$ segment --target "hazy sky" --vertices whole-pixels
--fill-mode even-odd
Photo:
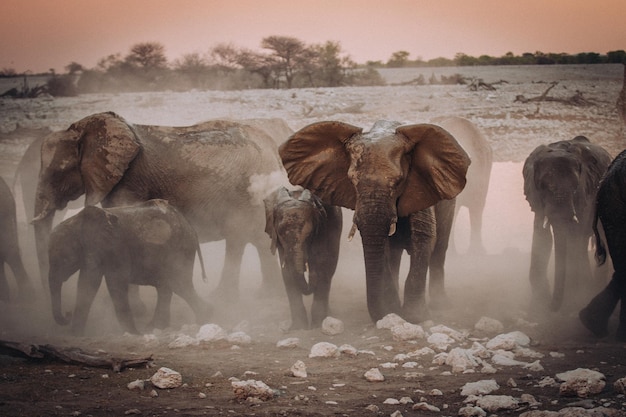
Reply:
[[[161,42],[170,61],[192,52],[204,53],[219,43],[231,43],[236,46],[258,49],[262,38],[273,35],[295,37],[309,44],[336,40],[355,62],[387,61],[393,52],[404,50],[410,52],[410,59],[452,58],[459,52],[474,56],[484,55],[501,56],[508,52],[518,55],[525,52],[605,52],[626,49],[626,0],[164,0],[1,0],[0,5],[0,68],[12,68],[18,71],[44,72],[51,68],[61,73],[72,60],[92,69],[100,58],[116,53],[127,54],[131,46],[140,42]]]

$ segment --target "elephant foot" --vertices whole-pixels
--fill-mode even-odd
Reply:
[[[288,331],[307,330],[309,330],[309,326],[308,321],[304,320],[294,319],[293,318],[291,324],[289,327]]]
[[[621,324],[616,333],[616,341],[621,342],[626,342],[626,327],[625,329]]]
[[[451,306],[451,302],[447,295],[444,293],[445,294],[440,294],[434,297],[431,297],[429,305],[431,309],[436,310],[442,310],[447,309]]]
[[[606,337],[608,334],[608,322],[595,318],[588,308],[583,308],[579,313],[579,318],[582,324],[598,338]],[[626,328],[623,335],[626,339]]]
[[[402,309],[401,316],[407,321],[411,323],[416,324],[420,323],[426,320],[430,317],[430,313],[428,308],[424,302],[412,304],[414,303],[405,304]]]
[[[212,294],[211,299],[217,301],[221,303],[235,303],[239,301],[239,291],[237,287],[221,285],[219,285]]]

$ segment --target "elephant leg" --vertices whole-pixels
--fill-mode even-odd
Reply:
[[[543,214],[535,214],[534,223],[534,228],[532,240],[530,269],[529,274],[529,280],[531,285],[532,295],[532,300],[540,306],[547,305],[549,298],[549,287],[547,277],[547,270],[552,248],[552,235],[549,227],[543,228]]]
[[[483,242],[482,232],[483,224],[483,215],[485,204],[484,199],[478,203],[473,204],[468,208],[470,220],[470,239],[469,252],[474,255],[484,255],[486,252]]]
[[[428,310],[426,304],[426,280],[434,243],[435,235],[434,212],[431,210],[423,210],[412,215],[410,219],[411,227],[410,264],[409,272],[405,282],[404,295],[404,300],[402,310],[402,314],[405,319],[414,323],[418,323],[424,320],[428,315]]]
[[[448,304],[448,300],[445,290],[445,277],[444,266],[450,238],[452,226],[452,218],[455,208],[455,200],[445,200],[435,205],[436,232],[434,240],[434,245],[430,259],[429,266],[430,275],[429,288],[430,304],[435,308],[444,306]],[[427,241],[424,245],[428,245]]]
[[[271,294],[279,294],[280,292],[279,276],[281,275],[280,266],[276,256],[271,254],[271,242],[265,234],[262,239],[258,239],[253,243],[258,253],[262,276],[262,289]]]
[[[309,329],[309,323],[306,309],[303,300],[302,294],[296,283],[296,278],[293,273],[287,271],[283,271],[283,280],[289,304],[291,317],[291,324],[289,330]]]
[[[130,306],[128,293],[129,289],[128,279],[119,274],[108,274],[105,278],[106,284],[115,309],[116,317],[124,330],[132,334],[140,334],[135,325]]]
[[[6,276],[5,269],[4,260],[0,259],[0,301],[4,301],[7,302],[10,300],[9,287]]]
[[[621,275],[617,278],[621,284],[620,311],[618,328],[616,332],[616,340],[620,342],[626,342],[626,276]]]
[[[181,280],[179,279],[174,279],[170,281],[170,287],[174,293],[181,297],[191,308],[195,315],[197,324],[205,324],[212,315],[212,307],[199,296],[193,285],[192,276],[193,272],[192,270],[188,272],[180,272],[179,277],[187,276],[190,278]]]
[[[588,305],[579,312],[579,318],[584,326],[593,333],[596,337],[604,337],[608,335],[608,322],[618,302],[622,299],[621,315],[620,317],[624,315],[624,285],[619,281],[624,281],[615,273],[612,279],[606,287],[590,301]]]
[[[156,287],[157,293],[157,300],[153,318],[149,324],[149,328],[166,329],[170,324],[170,308],[173,291],[168,285],[159,285]]]
[[[138,316],[143,316],[147,314],[148,310],[147,306],[142,300],[140,296],[139,285],[133,284],[129,284],[128,295],[133,313]]]
[[[100,286],[102,279],[102,272],[96,268],[88,268],[82,268],[79,274],[74,312],[72,317],[71,330],[73,334],[80,335],[84,334],[84,331],[89,312]]]
[[[7,262],[12,270],[19,289],[19,298],[23,300],[31,300],[34,293],[34,288],[22,261],[19,250],[15,248],[7,259]]]
[[[329,304],[329,296],[332,278],[332,274],[324,273],[318,273],[311,309],[311,328],[317,328],[321,327],[323,320],[328,316]]]
[[[225,244],[225,259],[220,281],[217,290],[218,296],[227,300],[238,300],[239,280],[241,268],[241,264],[246,243],[242,241],[234,239],[226,239]]]

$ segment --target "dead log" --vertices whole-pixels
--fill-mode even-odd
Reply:
[[[142,358],[120,358],[99,356],[96,354],[83,351],[79,348],[73,347],[63,348],[50,345],[23,344],[18,342],[4,341],[0,341],[0,354],[8,356],[18,357],[36,361],[47,362],[59,362],[101,368],[109,368],[116,372],[121,372],[123,369],[142,366],[147,367],[153,363],[152,355]]]
[[[575,94],[567,98],[550,97],[548,94],[559,82],[552,82],[550,86],[540,95],[535,97],[528,98],[523,95],[517,95],[514,102],[528,103],[535,102],[557,102],[570,105],[579,106],[590,106],[595,104],[592,100],[584,98],[582,91],[576,90]]]
[[[504,84],[509,82],[505,80],[500,80],[496,82],[490,83],[485,82],[482,78],[471,78],[467,88],[473,91],[477,91],[481,89],[491,91],[496,91],[495,85]]]

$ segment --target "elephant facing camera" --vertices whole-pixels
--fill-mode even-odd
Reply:
[[[342,208],[325,204],[308,190],[299,189],[291,191],[282,186],[264,200],[266,215],[266,233],[270,236],[272,253],[278,252],[281,265],[283,280],[289,303],[291,315],[291,325],[289,330],[316,328],[320,327],[324,319],[328,316],[331,282],[337,267],[342,227]],[[310,327],[303,296],[313,294]]]
[[[138,335],[129,300],[129,284],[154,286],[157,291],[157,300],[154,315],[147,328],[167,328],[170,323],[170,304],[173,293],[179,295],[194,312],[197,323],[205,323],[210,316],[212,308],[196,292],[193,285],[193,269],[197,252],[203,277],[206,282],[206,276],[196,233],[183,216],[164,200],[151,200],[137,205],[104,209],[90,205],[54,228],[50,236],[48,281],[54,320],[61,325],[71,324],[72,333],[79,335],[84,333],[90,309],[104,277],[117,318],[124,331]],[[79,270],[75,303],[73,313],[67,316],[62,313],[62,288],[64,283]]]

